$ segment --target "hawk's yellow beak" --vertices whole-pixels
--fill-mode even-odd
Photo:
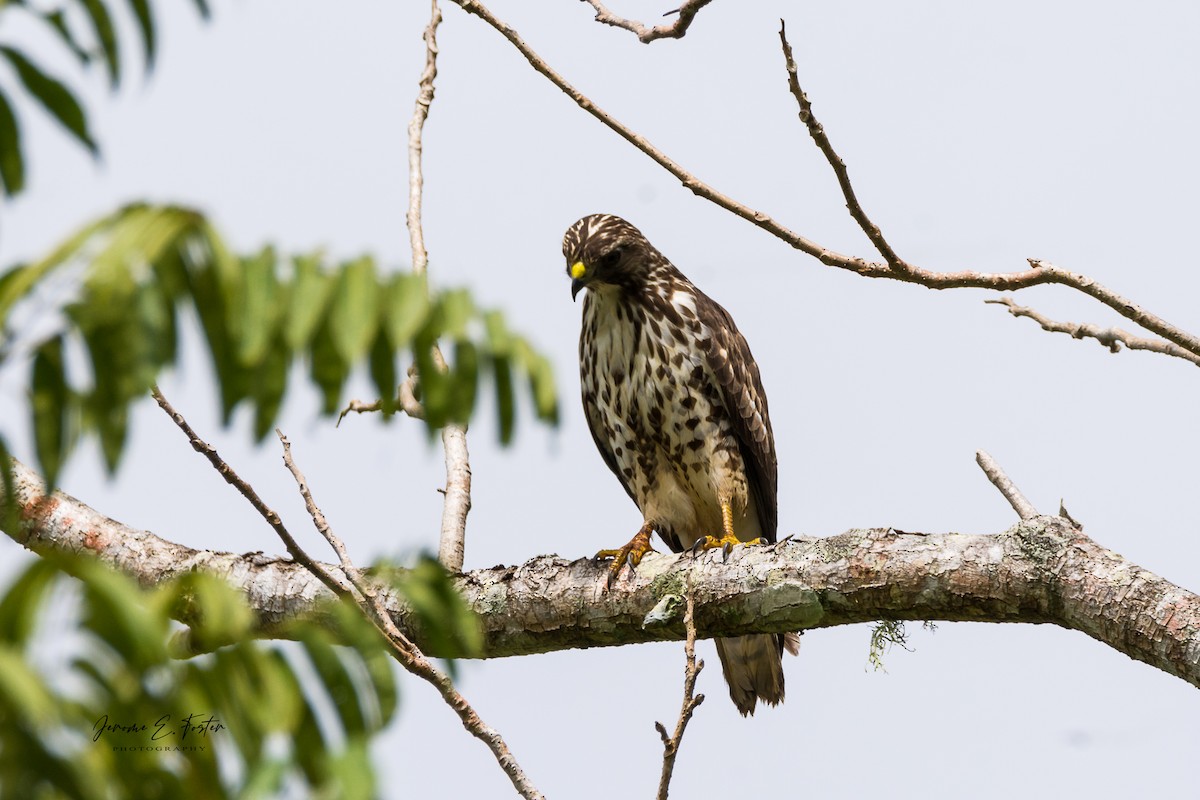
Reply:
[[[579,261],[572,264],[568,270],[572,280],[571,288],[572,290],[572,299],[575,300],[580,290],[584,287],[585,283],[584,278],[587,272],[587,268],[583,262]]]

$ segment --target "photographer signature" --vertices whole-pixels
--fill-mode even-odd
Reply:
[[[225,729],[224,725],[211,714],[206,718],[195,713],[185,716],[173,725],[171,714],[164,714],[152,723],[129,723],[111,722],[107,714],[100,717],[93,727],[93,742],[97,741],[106,733],[141,733],[150,732],[150,741],[160,741],[179,734],[179,741],[185,740],[190,733],[205,737],[210,732],[215,733]]]

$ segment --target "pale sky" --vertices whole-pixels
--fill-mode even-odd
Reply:
[[[629,218],[686,274],[731,312],[753,347],[769,394],[780,462],[780,534],[832,535],[857,526],[979,533],[1004,531],[1016,517],[974,464],[975,449],[988,449],[1043,513],[1065,504],[1096,541],[1178,584],[1200,589],[1198,370],[1186,362],[1048,334],[983,302],[985,291],[933,291],[832,271],[696,196],[561,95],[488,26],[447,3],[435,102],[426,131],[426,234],[435,284],[468,286],[554,359],[564,423],[553,433],[522,417],[514,447],[499,449],[488,407],[470,432],[475,491],[465,555],[468,570],[553,553],[573,558],[626,542],[641,518],[595,450],[577,401],[578,304],[572,304],[559,248],[563,230],[578,217],[603,210]],[[487,4],[581,90],[711,184],[831,248],[870,257],[872,249],[845,211],[833,175],[797,119],[778,46],[778,18],[786,17],[804,88],[854,178],[859,197],[903,258],[933,269],[1019,270],[1034,256],[1086,274],[1196,334],[1200,280],[1194,237],[1199,185],[1200,9],[1191,3],[712,3],[683,40],[642,45],[629,33],[595,24],[585,3],[494,1]],[[242,251],[270,242],[288,253],[323,247],[339,258],[371,251],[398,268],[408,264],[405,132],[422,63],[426,2],[293,3],[215,2],[213,23],[200,26],[187,3],[165,3],[159,68],[109,97],[99,72],[83,83],[103,162],[95,165],[42,115],[24,114],[31,191],[0,207],[0,265],[41,254],[83,221],[135,199],[177,202],[205,210]],[[710,643],[699,689],[709,697],[692,721],[679,758],[673,796],[1006,797],[1122,797],[1194,793],[1200,702],[1195,688],[1076,633],[1048,626],[943,623],[933,634],[909,624],[912,652],[892,651],[884,674],[868,670],[869,625],[811,632],[786,666],[788,702],[743,721],[729,701]],[[681,701],[682,645],[653,644],[462,664],[460,687],[548,797],[652,796],[662,760],[654,720],[672,724]],[[443,461],[417,423],[318,419],[315,394],[297,379],[281,421],[318,502],[359,563],[436,548]],[[62,487],[109,516],[197,548],[283,551],[273,534],[148,400],[135,413],[130,449],[115,481],[106,481],[94,446],[74,457]],[[403,677],[400,717],[375,750],[384,797],[510,796],[508,779],[425,683]],[[208,365],[193,334],[181,373],[162,380],[164,393],[326,560],[275,444],[251,447],[248,414],[222,431]],[[1057,319],[1117,324],[1116,315],[1065,289],[1037,288],[1016,297]],[[0,373],[3,430],[28,458],[22,368]],[[615,9],[651,22],[672,3],[629,2]],[[0,539],[8,572],[25,557],[14,543]],[[372,394],[361,375],[352,394]]]

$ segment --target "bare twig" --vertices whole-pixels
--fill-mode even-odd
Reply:
[[[719,192],[696,177],[636,132],[611,116],[570,84],[529,47],[511,27],[497,18],[478,0],[451,0],[467,12],[482,19],[512,43],[536,71],[542,74],[582,108],[680,180],[685,188],[763,229],[798,250],[816,258],[825,265],[854,272],[865,277],[891,279],[917,284],[933,289],[976,288],[1011,291],[1048,283],[1067,286],[1090,296],[1137,324],[1200,357],[1200,338],[1181,329],[1152,314],[1086,276],[1065,270],[1042,260],[1029,259],[1029,269],[1010,273],[985,273],[971,270],[936,272],[908,264],[898,269],[886,262],[876,262],[835,252],[789,229],[770,216]]]
[[[1001,493],[1010,504],[1021,520],[1028,520],[1037,517],[1038,513],[1034,507],[1025,497],[994,460],[986,451],[980,450],[976,454],[977,463],[991,482]]]
[[[437,0],[432,0],[430,21],[423,34],[426,47],[426,61],[419,80],[419,88],[412,117],[408,127],[409,185],[409,202],[406,217],[412,251],[413,272],[426,273],[428,256],[424,241],[421,215],[423,186],[422,157],[422,131],[434,98],[434,83],[437,73],[436,61],[438,52],[436,37],[437,28],[443,19]]]
[[[835,151],[823,127],[813,114],[811,104],[798,82],[798,75],[792,49],[786,37],[786,24],[781,19],[780,39],[785,61],[789,87],[799,106],[799,119],[804,123],[817,146],[825,156],[836,176],[851,215],[889,265],[895,269],[908,271],[910,267],[898,256],[883,235],[879,227],[869,219],[857,198],[849,177],[846,164]]]
[[[413,379],[410,375],[399,387],[395,401],[395,406],[411,418],[422,420],[426,417],[424,408],[416,398],[413,383]],[[383,402],[378,400],[369,403],[361,400],[351,400],[339,415],[337,425],[349,413],[366,413],[383,411]]]
[[[1113,353],[1120,353],[1122,345],[1132,350],[1145,350],[1183,359],[1200,366],[1200,356],[1192,353],[1170,342],[1138,336],[1118,328],[1100,326],[1088,323],[1057,322],[1048,318],[1036,310],[1016,304],[1011,298],[1003,297],[997,299],[985,300],[985,303],[1005,306],[1014,317],[1027,317],[1035,321],[1044,331],[1064,333],[1076,339],[1093,338]]]
[[[687,0],[677,9],[667,12],[662,16],[678,15],[673,24],[664,24],[648,28],[640,22],[623,18],[613,13],[599,0],[586,0],[596,11],[595,21],[633,32],[641,42],[648,43],[664,38],[680,39],[684,36],[700,9],[709,4],[713,0]]]
[[[498,732],[486,725],[464,697],[456,690],[448,677],[430,663],[412,641],[399,630],[375,588],[349,558],[344,543],[335,534],[313,499],[306,480],[292,457],[290,442],[278,428],[277,433],[283,447],[285,464],[296,481],[308,511],[316,527],[337,555],[341,568],[362,597],[359,606],[380,632],[393,655],[408,671],[434,686],[447,704],[454,710],[468,731],[487,745],[521,796],[530,800],[541,800],[542,796],[526,776]]]
[[[696,659],[695,653],[696,631],[694,620],[695,605],[694,592],[690,587],[686,596],[686,606],[684,621],[686,631],[685,650],[686,662],[683,701],[680,714],[673,735],[669,737],[663,724],[656,721],[655,726],[664,745],[663,764],[657,796],[659,800],[666,800],[678,751],[687,725],[696,709],[705,699],[704,694],[694,695],[697,678],[704,667],[704,662]]]
[[[251,486],[246,482],[222,459],[214,448],[199,437],[183,417],[167,400],[155,384],[151,391],[156,402],[188,438],[193,449],[205,456],[222,477],[246,498],[278,535],[294,560],[301,564],[338,596],[347,596],[351,591],[349,585],[309,557],[287,530],[278,514],[266,505]]]
[[[434,82],[437,72],[436,62],[437,54],[436,30],[442,19],[437,0],[432,0],[431,20],[425,31],[426,61],[419,83],[419,90],[409,128],[409,204],[406,218],[412,249],[413,271],[422,274],[427,270],[428,256],[424,241],[421,216],[423,184],[422,159],[422,133],[434,96]],[[443,566],[452,573],[461,573],[465,555],[465,526],[470,507],[471,475],[465,425],[448,424],[441,431],[447,473],[438,557]],[[444,359],[435,344],[434,359],[439,368],[444,368]]]

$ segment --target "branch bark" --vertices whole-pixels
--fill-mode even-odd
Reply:
[[[694,587],[696,623],[700,637],[791,631],[887,619],[1046,623],[1083,632],[1125,654],[1200,687],[1200,596],[1141,568],[1095,543],[1065,517],[1037,516],[996,535],[906,533],[892,529],[852,530],[826,539],[796,538],[773,546],[740,549],[723,565],[719,554],[685,555],[647,554],[636,572],[605,591],[607,564],[542,555],[521,565],[472,571],[458,578],[458,587],[480,617],[485,633],[484,657],[500,657],[578,648],[685,639],[682,614],[647,616],[670,594],[682,599],[686,586]],[[213,572],[244,592],[258,613],[266,636],[286,618],[310,613],[327,590],[301,566],[289,560],[197,550],[124,526],[63,493],[46,496],[36,473],[14,461],[22,524],[8,535],[34,552],[88,551],[149,586],[195,568]],[[400,631],[425,647],[406,607],[394,594],[380,591],[381,599]]]
[[[682,38],[701,9],[713,0],[688,0],[675,10],[667,12],[664,16],[677,14],[674,23],[648,27],[639,22],[621,17],[613,13],[600,0],[586,0],[596,11],[595,21],[633,32],[642,43],[648,44],[662,38]]]

